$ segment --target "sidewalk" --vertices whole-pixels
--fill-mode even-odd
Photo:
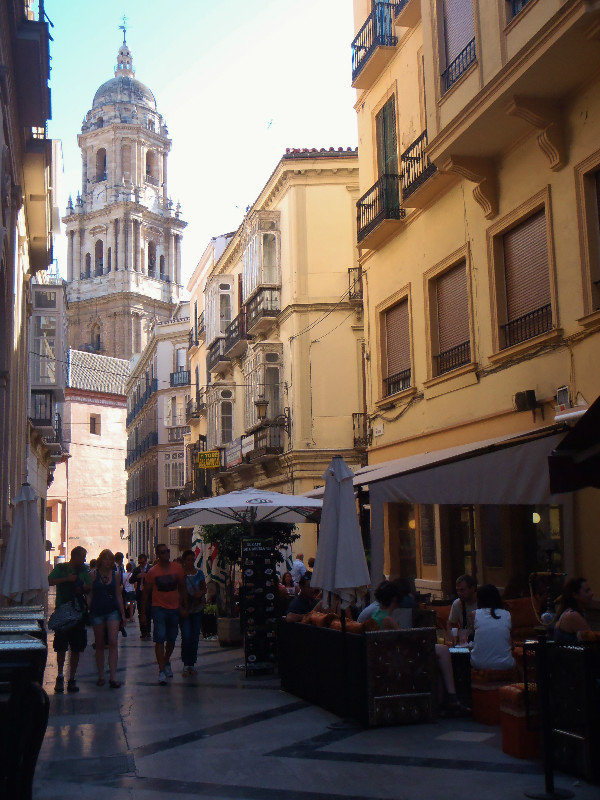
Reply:
[[[78,677],[80,692],[75,695],[52,695],[57,666],[54,653],[50,651],[45,687],[51,698],[50,722],[37,768],[34,795],[37,800],[67,800],[84,796],[106,800],[145,800],[200,797],[212,800],[261,800],[268,797],[289,797],[295,800],[450,800],[474,796],[480,800],[518,800],[527,789],[543,790],[541,765],[506,757],[501,750],[499,728],[479,725],[469,720],[441,721],[435,724],[366,730],[330,730],[329,725],[338,719],[279,690],[277,678],[247,678],[234,667],[242,661],[241,651],[221,649],[217,642],[200,642],[199,675],[191,680],[180,677],[179,641],[173,659],[174,678],[166,688],[158,685],[152,644],[139,641],[137,626],[128,625],[129,638],[120,640],[119,680],[125,681],[121,689],[97,688],[93,651],[89,646],[81,660]],[[598,800],[598,788],[566,776],[557,776],[557,785],[574,789],[577,800]]]

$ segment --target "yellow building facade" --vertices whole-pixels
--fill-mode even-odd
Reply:
[[[549,454],[559,439],[566,413],[575,418],[600,395],[600,374],[595,367],[600,345],[600,235],[599,218],[600,154],[600,94],[598,85],[600,14],[587,3],[574,0],[412,0],[389,3],[355,0],[352,63],[359,136],[360,196],[357,206],[357,243],[364,290],[369,451],[370,477],[364,473],[364,489],[370,488],[373,575],[417,577],[417,586],[438,595],[450,594],[456,577],[466,571],[517,594],[527,591],[527,575],[548,565],[572,574],[582,572],[600,586],[600,549],[594,521],[600,510],[597,489],[550,497],[545,488],[527,489],[529,479],[547,475]],[[424,476],[414,493],[382,489],[408,472]],[[463,495],[450,489],[460,463],[473,476]],[[423,487],[428,466],[447,464],[435,474],[437,487]]]
[[[299,495],[322,483],[322,476],[333,455],[341,454],[355,470],[364,463],[363,325],[360,278],[355,245],[355,204],[358,197],[358,160],[356,150],[287,150],[235,233],[212,240],[190,281],[192,326],[189,351],[192,386],[188,419],[192,431],[190,445],[220,452],[221,467],[211,473],[214,494],[250,486]],[[303,525],[296,548],[308,557],[316,551],[316,527]]]

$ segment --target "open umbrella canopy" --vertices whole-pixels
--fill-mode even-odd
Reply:
[[[250,488],[240,490],[171,508],[168,513],[166,527],[191,527],[197,525],[240,523],[251,526],[257,522],[277,522],[296,523],[310,521],[316,517],[323,505],[323,501],[305,497],[254,489]]]
[[[34,599],[40,600],[48,588],[47,572],[45,560],[45,542],[42,537],[39,516],[37,508],[37,496],[29,483],[24,483],[15,499],[15,511],[14,520],[0,576],[0,594],[18,604],[25,604]]]
[[[365,555],[356,507],[353,486],[353,473],[340,456],[335,456],[323,477],[325,478],[325,488],[318,546],[311,585],[336,595],[341,599],[342,607],[346,607],[363,597],[370,583],[370,578]]]

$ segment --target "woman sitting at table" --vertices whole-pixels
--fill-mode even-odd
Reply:
[[[558,611],[558,619],[554,628],[554,642],[561,644],[576,644],[579,640],[578,633],[591,630],[584,613],[591,605],[594,595],[585,577],[567,579],[564,587]]]
[[[512,652],[511,629],[511,617],[509,612],[503,608],[502,600],[498,590],[492,583],[479,587],[477,594],[477,608],[474,613],[474,642],[471,654],[471,663],[474,668],[479,669],[503,670],[513,668],[515,664]]]
[[[400,627],[392,615],[403,599],[403,593],[395,582],[384,581],[375,592],[375,597],[380,607],[372,613],[371,619],[376,622],[381,630],[400,630]],[[435,644],[435,653],[438,666],[447,694],[445,706],[447,711],[454,713],[461,713],[467,710],[457,700],[451,659],[449,649],[446,645]]]

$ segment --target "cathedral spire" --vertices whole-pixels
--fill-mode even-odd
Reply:
[[[133,77],[135,74],[133,67],[132,55],[126,41],[127,23],[127,19],[124,14],[122,24],[118,27],[123,33],[123,43],[118,50],[117,59],[117,64],[115,68],[115,75],[125,75]]]

